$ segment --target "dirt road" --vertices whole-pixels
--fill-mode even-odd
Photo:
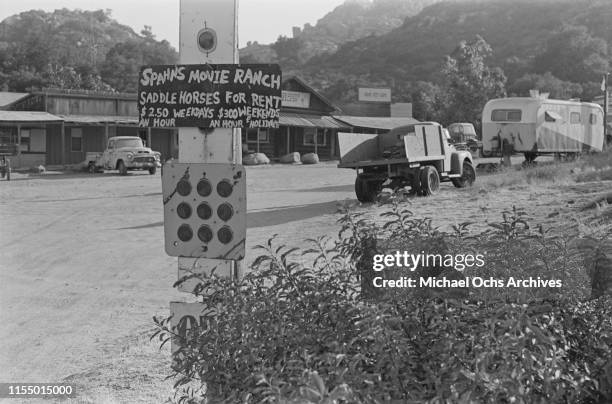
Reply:
[[[73,175],[15,176],[11,182],[0,181],[0,322],[4,325],[0,331],[0,382],[47,382],[67,380],[78,384],[80,402],[160,402],[170,394],[171,383],[162,381],[169,372],[169,354],[148,341],[152,315],[167,315],[169,300],[185,300],[185,295],[171,288],[177,277],[177,260],[165,254],[163,244],[163,218],[160,176],[136,173],[123,177],[108,173],[96,175],[77,174]],[[306,238],[337,233],[337,205],[339,201],[354,200],[352,171],[337,169],[332,162],[313,166],[276,166],[249,168],[247,172],[248,202],[247,262],[255,257],[250,247],[264,242],[275,232],[285,244],[300,246]],[[445,183],[439,195],[415,199],[411,208],[416,214],[435,217],[435,224],[451,225],[459,221],[472,220],[483,224],[515,205],[526,207],[530,213],[554,225],[555,218],[545,219],[554,210],[567,208],[569,200],[584,200],[611,185],[553,185],[538,187],[523,185],[489,191],[484,189],[458,190]],[[375,212],[379,209],[370,204],[359,209]]]

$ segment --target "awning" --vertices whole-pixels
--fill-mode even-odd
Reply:
[[[403,117],[367,117],[359,116],[333,115],[334,118],[347,124],[352,127],[356,127],[389,130],[401,126],[419,123],[419,121],[413,118]]]
[[[46,112],[34,111],[0,111],[0,123],[43,123],[62,122],[63,119],[57,116],[50,114]]]
[[[138,118],[135,116],[107,116],[99,115],[101,116],[93,115],[58,115],[67,123],[86,125],[109,124],[132,126],[138,126]]]
[[[332,129],[349,128],[350,126],[338,121],[331,116],[303,114],[284,112],[280,112],[279,122],[280,126],[307,127],[328,128]]]

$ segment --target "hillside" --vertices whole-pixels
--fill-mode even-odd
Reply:
[[[307,60],[316,55],[335,52],[341,44],[372,35],[380,35],[400,26],[406,17],[415,15],[425,7],[441,0],[346,0],[344,3],[325,15],[315,25],[307,24],[300,28],[296,27],[298,31],[293,38],[280,38],[276,43],[265,45],[254,42],[249,42],[246,47],[240,50],[241,61],[250,62],[282,62],[289,67]],[[286,54],[292,52],[298,53],[294,58]],[[284,41],[289,41],[289,47],[282,47]]]
[[[533,62],[537,55],[543,52],[545,44],[563,25],[584,26],[591,36],[602,39],[607,43],[612,43],[612,2],[605,0],[520,0],[511,2],[500,0],[475,0],[463,2],[442,2],[429,6],[417,15],[407,18],[401,26],[384,35],[367,37],[340,46],[337,52],[313,57],[303,68],[303,73],[316,87],[325,88],[337,85],[338,81],[363,82],[371,81],[397,88],[399,83],[415,81],[440,81],[440,69],[444,56],[450,54],[461,40],[471,40],[477,35],[481,36],[492,46],[493,54],[488,63],[502,68],[508,77],[510,83],[525,74],[533,72]],[[551,59],[538,66],[542,73],[554,69],[556,61]],[[590,75],[589,79],[594,81],[602,76]]]
[[[145,27],[139,35],[129,27],[121,24],[111,18],[110,10],[86,11],[62,9],[49,13],[39,10],[32,10],[12,16],[0,22],[0,86],[6,90],[21,91],[30,86],[81,87],[95,89],[130,91],[135,89],[136,79],[135,75],[141,64],[151,63],[171,63],[177,60],[177,54],[167,41],[156,41],[149,27]]]

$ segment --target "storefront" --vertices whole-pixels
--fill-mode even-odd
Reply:
[[[242,134],[243,152],[256,152],[265,153],[270,159],[275,160],[286,154],[297,152],[301,155],[308,153],[317,153],[322,160],[337,158],[337,131],[350,131],[350,126],[335,119],[330,115],[337,109],[320,94],[296,77],[289,77],[282,82],[282,103],[279,124],[279,128],[250,129],[244,130]]]

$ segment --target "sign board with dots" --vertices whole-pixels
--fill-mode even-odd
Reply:
[[[165,251],[171,256],[214,259],[237,260],[243,259],[245,255],[246,223],[246,172],[242,165],[232,164],[189,163],[168,162],[162,168],[162,189],[164,208]]]

